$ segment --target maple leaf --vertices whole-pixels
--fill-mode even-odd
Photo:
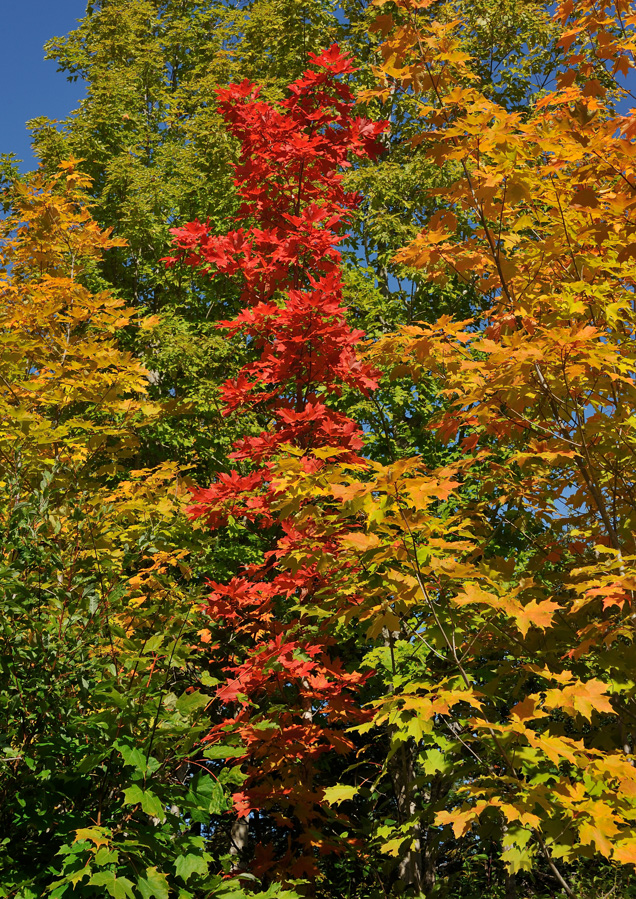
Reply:
[[[75,838],[74,842],[85,840],[91,841],[97,849],[101,846],[107,846],[111,843],[112,833],[106,828],[93,826],[86,828],[80,828],[75,831]]]
[[[536,695],[532,696],[528,696],[522,701],[514,705],[511,710],[511,715],[521,721],[523,721],[545,717],[546,713],[540,708],[540,696]]]
[[[554,615],[560,608],[559,604],[551,600],[545,600],[541,601],[531,600],[518,610],[511,611],[511,615],[515,618],[517,625],[524,638],[531,626],[544,630],[551,626]]]
[[[613,859],[621,864],[627,864],[636,865],[636,839],[632,838],[632,839],[621,840],[614,844],[612,852]]]
[[[357,787],[342,785],[337,785],[332,787],[327,788],[324,793],[324,801],[331,805],[337,805],[343,802],[354,798],[359,791]]]
[[[367,534],[360,532],[352,532],[341,537],[342,542],[353,547],[358,550],[365,551],[376,548],[381,545],[379,538],[373,533]]]
[[[545,708],[559,708],[572,716],[579,714],[591,721],[593,712],[616,714],[607,696],[608,686],[595,678],[586,682],[579,681],[560,688],[547,691],[544,702]]]
[[[594,844],[599,852],[608,859],[612,853],[612,846],[611,837],[616,835],[620,831],[614,826],[607,830],[603,827],[593,823],[585,822],[579,826],[579,838],[583,845],[587,845]]]
[[[477,816],[473,809],[467,809],[460,811],[438,811],[435,818],[435,823],[440,826],[447,825],[451,825],[455,839],[458,839],[466,834]]]

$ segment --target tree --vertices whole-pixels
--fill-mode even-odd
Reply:
[[[93,214],[102,227],[113,227],[128,245],[109,250],[101,267],[106,284],[116,288],[128,303],[162,317],[155,327],[125,345],[140,356],[151,371],[150,395],[155,399],[174,399],[172,413],[146,432],[137,462],[140,467],[171,459],[195,465],[202,480],[229,468],[227,456],[238,433],[258,433],[263,424],[244,417],[241,422],[222,418],[217,386],[244,362],[241,344],[220,337],[214,322],[235,314],[240,307],[233,285],[218,277],[212,284],[192,270],[167,272],[159,260],[169,253],[171,226],[198,218],[209,221],[214,232],[222,234],[237,205],[231,182],[231,165],[238,149],[210,100],[218,87],[247,78],[262,85],[267,99],[281,98],[287,85],[306,68],[309,50],[316,52],[336,41],[359,60],[351,84],[372,85],[379,35],[367,32],[375,11],[364,3],[315,0],[303,3],[263,0],[243,5],[175,0],[113,0],[91,3],[78,29],[47,44],[48,54],[70,78],[83,78],[88,92],[79,109],[61,124],[43,118],[32,122],[35,150],[49,172],[72,153],[83,159],[82,170],[92,177]],[[376,335],[469,298],[454,290],[437,291],[416,275],[409,280],[391,260],[397,249],[416,235],[426,186],[437,173],[425,156],[404,143],[416,129],[409,94],[396,90],[387,114],[392,126],[384,139],[390,151],[383,160],[357,160],[349,176],[350,189],[365,196],[350,226],[352,236],[345,247],[345,291],[352,324]],[[496,33],[502,25],[499,4],[470,4],[470,40],[480,58],[491,60],[487,76],[499,85],[499,70],[516,72],[506,83],[506,92],[520,105],[530,77],[545,77],[551,66],[550,35],[542,5],[510,2],[506,8],[507,65],[502,67]],[[368,402],[352,395],[350,413],[373,431],[376,446],[370,451],[390,458],[396,438],[401,450],[417,441],[422,429],[406,422],[419,416],[396,386]],[[376,119],[379,110],[370,107],[369,116]]]
[[[375,343],[366,358],[413,379],[413,391],[430,376],[439,384],[438,438],[454,455],[438,468],[407,457],[363,477],[338,462],[308,479],[300,461],[285,466],[281,487],[321,502],[319,533],[335,529],[349,514],[350,577],[339,588],[365,596],[357,614],[371,622],[370,635],[385,629],[394,677],[392,692],[377,699],[374,726],[391,730],[394,745],[409,744],[415,753],[411,819],[378,831],[390,837],[384,851],[437,855],[437,868],[452,873],[454,852],[474,871],[500,857],[508,869],[507,891],[513,893],[515,874],[530,883],[532,869],[572,896],[605,858],[620,866],[634,864],[632,730],[634,716],[632,679],[633,498],[631,421],[634,405],[632,232],[633,116],[616,115],[615,103],[622,90],[614,76],[632,66],[633,24],[622,8],[601,16],[588,4],[564,5],[556,13],[563,53],[552,91],[539,91],[525,114],[505,108],[480,82],[479,63],[465,50],[466,19],[443,7],[401,2],[399,28],[388,15],[379,95],[391,99],[396,81],[416,93],[426,129],[418,139],[450,179],[426,228],[396,259],[437,283],[458,278],[481,299],[482,313],[466,321],[443,317],[434,323],[408,327]],[[416,653],[422,660],[418,672],[405,662]]]
[[[49,48],[67,72],[87,78],[89,99],[59,131],[41,120],[35,140],[49,172],[74,149],[92,185],[69,162],[53,186],[19,189],[13,227],[36,212],[32,229],[21,230],[5,278],[25,317],[7,318],[7,438],[21,503],[7,498],[7,685],[17,676],[19,699],[6,705],[13,774],[5,782],[6,834],[19,834],[5,863],[7,889],[30,895],[208,895],[249,889],[217,876],[233,835],[240,852],[223,864],[264,874],[272,896],[282,879],[304,874],[321,896],[497,889],[496,880],[545,893],[559,877],[569,884],[590,883],[600,856],[629,860],[631,768],[616,747],[630,735],[628,624],[611,620],[631,582],[624,532],[630,529],[614,438],[620,403],[629,423],[629,361],[608,356],[621,328],[583,338],[605,356],[571,362],[600,375],[591,400],[576,399],[593,464],[587,463],[549,407],[571,402],[550,355],[568,338],[567,360],[582,346],[544,298],[571,294],[556,279],[568,236],[586,234],[576,199],[560,230],[538,147],[547,135],[565,149],[555,195],[570,198],[567,177],[597,191],[595,247],[571,254],[604,285],[609,270],[598,268],[613,181],[593,160],[613,141],[610,107],[589,107],[612,80],[592,52],[608,46],[620,68],[627,44],[618,24],[583,11],[566,40],[578,41],[582,83],[553,107],[535,105],[560,64],[559,27],[543,4],[386,5],[368,38],[363,27],[374,10],[263,2],[239,9],[209,3],[95,3],[78,30]],[[380,58],[384,84],[364,97],[373,119],[380,98],[390,122],[382,159],[354,155],[364,145],[343,79],[369,87]],[[197,512],[213,526],[188,532],[179,516],[184,481],[175,462],[213,486],[200,492]],[[541,240],[553,254],[528,292],[537,308],[507,306],[503,291],[537,262]],[[310,52],[337,33],[362,61],[355,75],[335,53],[316,58],[332,74],[303,74]],[[604,505],[621,523],[617,560],[602,569]],[[188,267],[159,265],[174,224]],[[213,102],[218,86],[247,75],[264,84],[260,97],[234,86]],[[197,609],[204,572],[215,578],[204,628]],[[251,819],[230,832],[223,789]],[[604,365],[610,358],[621,391],[610,416]],[[96,219],[129,240],[112,242],[86,215],[88,193]],[[572,626],[615,643],[580,648]],[[66,675],[47,696],[38,668]],[[421,111],[437,126],[440,146],[421,133]],[[609,162],[631,178],[620,141]],[[80,235],[87,253],[79,267],[68,264]],[[357,360],[362,327],[376,343]],[[581,122],[575,139],[558,117]],[[38,270],[43,252],[57,273]],[[630,237],[624,215],[612,226]],[[584,42],[601,27],[596,50]],[[378,35],[391,36],[376,59]],[[34,881],[29,858],[43,861]],[[590,571],[575,574],[575,555]]]
[[[190,896],[204,878],[210,889],[222,886],[221,877],[207,876],[210,857],[192,826],[225,809],[223,790],[193,759],[199,724],[207,700],[192,664],[197,626],[187,568],[188,543],[183,520],[185,485],[174,464],[130,471],[128,461],[142,432],[162,411],[147,399],[147,373],[138,359],[117,346],[119,329],[152,327],[111,291],[94,289],[100,254],[119,242],[92,221],[86,199],[87,179],[69,159],[51,181],[38,176],[15,190],[11,214],[2,222],[0,393],[2,624],[0,660],[2,739],[0,838],[0,890],[3,896],[129,896],[137,888],[142,896],[167,896],[169,887],[178,885]]]
[[[194,272],[166,271],[160,260],[170,252],[170,227],[197,218],[208,220],[215,233],[222,233],[237,207],[231,183],[231,166],[236,150],[211,100],[218,86],[249,77],[265,84],[269,94],[275,96],[306,67],[307,52],[330,44],[339,25],[330,4],[315,0],[300,7],[294,2],[260,2],[243,8],[226,2],[202,3],[191,0],[113,0],[89,4],[86,17],[75,31],[48,44],[48,54],[69,77],[85,79],[88,97],[61,127],[47,119],[33,121],[35,151],[49,170],[71,153],[83,159],[82,168],[91,177],[95,219],[126,239],[126,246],[109,250],[102,266],[103,277],[132,305],[142,307],[147,314],[162,313],[157,326],[126,345],[144,359],[152,374],[149,390],[153,399],[173,398],[172,414],[146,433],[138,465],[151,465],[177,458],[185,465],[195,464],[204,478],[229,467],[227,457],[239,426],[235,421],[229,431],[221,416],[218,385],[242,364],[240,344],[230,345],[215,328],[215,321],[238,311],[236,294],[229,283],[217,278],[213,286]],[[260,426],[248,420],[241,428],[243,434]]]
[[[345,384],[364,392],[376,386],[371,369],[355,360],[353,348],[361,335],[347,326],[341,301],[340,252],[336,249],[356,198],[343,191],[341,171],[351,154],[365,156],[378,151],[377,137],[385,126],[352,116],[353,95],[342,78],[352,71],[352,62],[335,47],[309,59],[314,66],[289,86],[289,97],[275,106],[262,99],[249,81],[218,92],[221,111],[241,146],[235,181],[241,201],[236,222],[254,222],[219,237],[198,220],[174,231],[178,252],[172,259],[213,274],[241,275],[244,312],[220,325],[229,332],[240,332],[258,355],[221,389],[227,410],[255,407],[272,421],[266,432],[235,442],[234,458],[252,468],[220,475],[210,487],[197,491],[191,513],[215,529],[233,518],[271,531],[278,490],[269,470],[286,446],[307,457],[307,472],[320,468],[331,454],[358,465],[362,439],[355,423],[329,408],[325,401]],[[228,711],[208,736],[211,758],[234,757],[243,764],[244,784],[233,800],[239,818],[262,813],[293,836],[282,858],[276,858],[274,839],[255,846],[253,870],[259,873],[279,869],[287,877],[316,877],[315,850],[325,851],[332,841],[322,833],[320,758],[330,752],[344,753],[353,746],[343,733],[343,726],[363,717],[352,696],[365,677],[344,667],[329,632],[303,613],[315,596],[330,591],[333,579],[342,575],[335,533],[316,540],[309,515],[305,527],[292,505],[273,531],[262,562],[226,584],[213,583],[208,609],[226,658],[217,698]],[[313,558],[301,567],[280,566],[277,559],[300,553],[309,544]]]

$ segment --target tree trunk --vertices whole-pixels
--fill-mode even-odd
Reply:
[[[398,824],[403,825],[415,815],[416,809],[413,794],[413,784],[415,778],[413,760],[413,745],[411,740],[407,743],[402,743],[388,762],[387,769],[391,780],[396,803]],[[410,848],[400,860],[398,866],[398,877],[405,886],[414,886],[418,892],[422,892],[424,883],[422,861],[420,824],[418,820],[412,827],[412,840]],[[384,642],[390,651],[393,674],[396,674],[393,648],[395,640],[400,636],[400,632],[392,632],[385,626],[383,632]],[[389,729],[389,739],[393,736],[392,729]]]
[[[247,848],[249,835],[249,826],[248,819],[244,818],[240,818],[235,820],[232,826],[231,833],[230,855],[232,856],[232,872],[236,871],[240,868],[241,860],[244,855]]]
[[[504,885],[505,891],[504,895],[505,899],[517,899],[516,880],[514,874],[509,873],[507,870],[504,870]]]
[[[401,745],[390,761],[388,767],[396,802],[398,823],[402,825],[414,816],[417,810],[413,795],[413,783],[415,778],[413,766],[413,749],[410,743]],[[401,882],[407,886],[414,886],[420,893],[424,888],[424,881],[421,845],[420,825],[417,821],[413,826],[411,847],[400,860],[398,867],[398,875]]]

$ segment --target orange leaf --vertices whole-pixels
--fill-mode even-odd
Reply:
[[[558,604],[550,600],[546,600],[539,602],[532,600],[517,612],[511,611],[510,613],[516,620],[517,626],[524,637],[531,626],[544,630],[551,626],[554,614],[560,607]]]
[[[342,542],[349,545],[354,548],[361,551],[366,551],[370,549],[376,548],[381,545],[381,542],[375,534],[366,534],[360,531],[355,531],[341,537]]]
[[[546,713],[539,707],[539,697],[535,695],[528,696],[522,701],[518,703],[512,708],[511,713],[513,717],[521,721],[545,717]]]
[[[544,706],[553,709],[561,709],[571,716],[579,714],[591,721],[593,711],[611,714],[616,714],[607,697],[607,685],[598,680],[594,679],[586,682],[578,681],[561,689],[557,688],[547,691]]]
[[[591,208],[595,208],[599,206],[598,197],[593,189],[585,187],[581,187],[575,191],[571,201],[571,205]]]
[[[621,841],[613,847],[613,859],[621,864],[629,864],[636,865],[636,839],[627,839]]]

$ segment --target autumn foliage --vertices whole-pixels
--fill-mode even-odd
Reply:
[[[395,260],[438,284],[465,284],[479,311],[473,319],[411,326],[353,353],[360,336],[343,322],[336,245],[346,218],[340,171],[382,128],[349,118],[350,95],[335,78],[349,69],[335,49],[313,61],[317,68],[290,87],[291,97],[274,110],[245,85],[220,92],[223,114],[242,147],[235,181],[243,204],[238,217],[256,222],[219,238],[198,222],[175,232],[182,260],[216,275],[242,273],[244,311],[222,327],[245,338],[257,357],[223,390],[228,413],[244,405],[264,411],[273,421],[267,431],[237,443],[234,458],[255,465],[247,474],[230,473],[196,495],[192,513],[217,528],[232,517],[283,531],[257,568],[226,585],[213,584],[208,612],[231,627],[234,645],[217,698],[236,708],[210,735],[211,742],[232,731],[248,777],[234,801],[240,815],[267,808],[279,825],[300,828],[301,861],[289,871],[311,875],[310,849],[326,842],[308,833],[320,816],[319,755],[353,747],[342,723],[359,734],[385,730],[392,746],[384,771],[398,792],[398,821],[384,832],[383,851],[401,857],[400,872],[407,883],[429,890],[444,841],[498,834],[504,862],[512,874],[542,860],[565,893],[573,893],[558,864],[596,852],[619,863],[634,861],[633,798],[636,794],[629,729],[633,502],[629,459],[634,398],[632,346],[632,209],[631,118],[613,113],[612,82],[602,86],[585,51],[566,57],[552,92],[537,96],[528,115],[510,111],[482,92],[462,43],[462,22],[406,2],[377,26],[388,34],[378,72],[384,84],[364,96],[384,100],[400,89],[418,94],[426,131],[414,140],[445,173],[448,181],[426,228]],[[405,458],[383,467],[363,458],[360,429],[324,404],[344,386],[373,390],[378,370],[436,382],[443,407],[432,425],[450,453],[437,471],[420,458]],[[373,701],[374,720],[356,704],[356,687],[370,676],[342,669],[328,635],[353,620],[393,653],[393,687]],[[392,774],[390,758],[398,751],[413,783],[420,764],[432,779],[427,807],[417,805],[417,788]],[[415,675],[394,659],[410,646],[428,661]],[[357,794],[355,785],[326,790],[333,807]],[[560,41],[569,47],[590,29],[578,23]],[[625,64],[621,50],[604,42],[617,70]],[[255,870],[266,870],[272,856],[257,849]],[[505,532],[515,552],[498,550]],[[278,701],[276,720],[264,709]],[[315,624],[317,607],[326,625]]]
[[[1,527],[0,746],[0,897],[67,899],[244,899],[569,896],[631,896],[636,862],[636,702],[634,625],[636,580],[636,306],[636,127],[628,87],[636,65],[636,8],[627,1],[566,0],[557,6],[512,0],[375,0],[356,20],[352,4],[329,20],[321,2],[289,11],[281,0],[203,11],[198,4],[97,1],[78,38],[62,47],[67,71],[99,72],[117,109],[109,140],[126,151],[106,160],[105,113],[89,96],[72,128],[38,133],[47,165],[8,188],[10,212],[0,225],[0,523]],[[194,154],[214,185],[184,175],[163,208],[155,200]],[[151,65],[145,42],[166,23],[166,57]],[[262,31],[278,35],[261,60],[251,29],[259,14]],[[74,140],[93,149],[90,160],[57,157]],[[92,216],[118,216],[129,243]],[[129,87],[138,109],[117,106]]]
[[[372,366],[357,359],[355,348],[363,334],[347,325],[342,300],[339,245],[356,198],[343,190],[343,172],[352,157],[375,154],[384,125],[354,117],[352,91],[342,79],[352,72],[352,62],[335,47],[312,59],[313,67],[289,87],[289,97],[276,106],[259,98],[259,89],[247,82],[218,92],[220,110],[240,146],[235,182],[241,202],[236,229],[218,237],[199,221],[173,231],[181,262],[205,269],[212,277],[240,275],[243,312],[219,326],[247,341],[255,356],[222,391],[227,414],[247,406],[272,421],[266,431],[235,443],[234,460],[252,463],[247,474],[234,470],[195,493],[190,515],[218,528],[231,517],[271,529],[281,494],[272,476],[272,461],[287,453],[302,455],[304,470],[316,473],[331,455],[350,463],[361,462],[362,434],[355,422],[328,406],[329,396],[338,396],[344,386],[365,392],[377,386]],[[343,754],[353,747],[345,729],[364,715],[354,697],[365,676],[342,666],[329,627],[311,621],[304,610],[321,594],[327,601],[346,564],[340,560],[338,533],[316,534],[310,515],[277,515],[278,533],[267,547],[262,565],[254,566],[228,584],[213,583],[207,611],[215,622],[222,621],[232,634],[225,670],[228,679],[217,692],[228,713],[207,738],[213,745],[232,731],[248,776],[234,800],[238,816],[269,809],[280,827],[300,826],[301,859],[296,863],[288,855],[278,863],[291,875],[314,874],[313,848],[326,840],[308,829],[317,825],[323,789],[314,771],[319,756],[331,751]],[[257,872],[269,869],[272,846],[257,848]],[[292,567],[280,562],[311,547],[312,558]],[[355,595],[345,599],[344,609],[359,601]]]
[[[537,95],[528,113],[511,112],[485,93],[463,44],[463,17],[447,21],[441,6],[400,2],[398,18],[384,15],[378,27],[386,33],[377,97],[388,99],[397,88],[416,93],[424,128],[414,140],[447,175],[427,228],[395,257],[435,283],[459,283],[472,292],[479,314],[469,320],[440,319],[434,323],[409,327],[376,343],[366,354],[376,365],[436,381],[445,404],[433,423],[440,441],[455,449],[451,463],[418,477],[419,460],[402,461],[379,473],[374,483],[322,488],[339,498],[364,498],[368,521],[366,559],[381,571],[405,585],[390,601],[400,621],[417,621],[416,639],[429,640],[442,669],[380,702],[377,723],[398,718],[412,735],[419,727],[433,746],[444,723],[467,782],[457,790],[456,807],[437,810],[434,823],[451,829],[455,839],[501,827],[504,860],[513,873],[544,859],[565,893],[574,894],[556,864],[596,852],[619,863],[634,863],[636,844],[633,822],[636,785],[631,757],[634,554],[633,420],[635,399],[633,344],[633,117],[615,112],[621,89],[614,76],[631,68],[634,15],[624,8],[566,3],[556,11],[564,54],[552,90]],[[501,552],[504,532],[520,550]]]

